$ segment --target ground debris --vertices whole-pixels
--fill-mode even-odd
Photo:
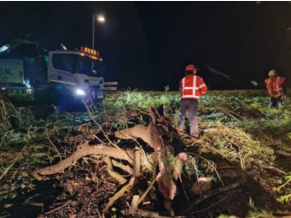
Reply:
[[[205,113],[220,115],[213,123],[215,116],[203,117],[200,121],[202,134],[199,140],[177,132],[174,123],[172,111],[177,111],[177,103],[172,104],[169,110],[164,105],[165,114],[151,106],[144,112],[141,108],[122,107],[119,114],[115,114],[111,111],[92,111],[82,114],[60,116],[38,122],[32,114],[22,109],[21,115],[10,105],[1,111],[9,110],[19,120],[18,125],[11,124],[5,113],[1,119],[6,122],[1,138],[0,147],[1,168],[0,197],[5,214],[1,212],[0,216],[28,210],[35,211],[25,217],[135,217],[217,217],[221,214],[228,214],[239,217],[248,217],[248,212],[255,208],[259,210],[265,206],[277,217],[291,216],[288,212],[289,203],[279,204],[275,199],[282,195],[288,195],[288,169],[279,167],[274,161],[278,155],[285,155],[279,150],[275,151],[269,144],[281,146],[286,142],[270,136],[253,135],[240,126],[249,124],[249,118],[240,111],[250,111],[240,108],[236,110],[221,101],[215,102],[215,98],[201,106]],[[259,108],[255,118],[268,116]],[[248,205],[251,198],[255,207]],[[26,123],[19,122],[24,119]],[[278,186],[282,188],[279,193]]]

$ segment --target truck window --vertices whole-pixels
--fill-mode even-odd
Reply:
[[[94,76],[98,75],[92,72],[92,62],[94,61],[94,68],[98,68],[99,64],[100,64],[99,61],[94,60],[87,56],[81,56],[77,54],[53,54],[52,61],[54,68],[61,70],[67,71],[73,73],[77,73],[84,74],[90,76]],[[95,69],[97,73],[98,71],[99,73],[99,69]]]
[[[68,72],[72,72],[72,68],[74,60],[73,54],[54,54],[52,57],[52,61],[54,68],[61,70],[68,71]]]
[[[84,74],[90,76],[96,76],[97,74],[98,73],[94,74],[92,70],[92,63],[94,62],[94,69],[97,73],[98,71],[99,70],[95,68],[99,65],[99,61],[95,60],[93,60],[89,57],[87,56],[83,56],[75,55],[75,61],[73,63],[73,73],[79,73]]]
[[[76,56],[76,72],[83,74],[90,75],[92,72],[92,61],[89,57],[85,56],[85,57]]]

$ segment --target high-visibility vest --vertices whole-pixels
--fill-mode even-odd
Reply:
[[[265,80],[265,84],[267,88],[268,92],[271,97],[278,98],[284,94],[283,91],[282,85],[284,84],[285,80],[285,78],[283,77],[277,77],[273,79],[269,78]]]
[[[189,74],[180,80],[180,82],[179,87],[181,99],[198,99],[207,92],[208,89],[202,78],[193,74]]]

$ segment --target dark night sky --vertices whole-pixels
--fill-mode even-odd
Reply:
[[[164,86],[169,85],[171,90],[178,90],[178,80],[183,76],[184,67],[190,63],[197,65],[201,70],[199,74],[212,89],[246,89],[253,88],[248,81],[252,80],[263,81],[266,77],[269,69],[276,68],[280,75],[287,77],[289,87],[291,83],[291,4],[287,2],[262,2],[258,4],[254,2],[0,2],[0,43],[4,43],[6,38],[10,39],[20,37],[29,32],[42,47],[53,49],[61,42],[71,49],[83,46],[91,47],[92,27],[92,16],[94,12],[105,14],[106,24],[96,24],[95,46],[100,52],[106,66],[106,81],[119,81],[119,88],[137,88],[147,90],[164,90]],[[207,63],[213,68],[229,75],[234,80],[232,82],[207,70],[203,63]]]

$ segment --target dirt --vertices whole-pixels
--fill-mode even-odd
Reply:
[[[72,170],[67,179],[56,186],[60,188],[55,189],[56,185],[50,182],[45,185],[43,185],[39,194],[47,199],[36,198],[35,201],[39,200],[46,205],[51,206],[43,208],[47,218],[64,217],[77,217],[82,218],[98,216],[112,194],[114,190],[118,188],[116,182],[106,171],[104,167],[100,167],[101,170],[98,174],[102,176],[97,179],[91,178],[86,171],[75,172]],[[192,208],[187,217],[215,218],[221,214],[225,214],[234,215],[240,217],[245,217],[250,209],[250,200],[254,201],[254,207],[258,210],[267,208],[272,211],[283,209],[266,190],[268,188],[254,179],[250,171],[250,175],[246,176],[246,181],[235,188],[230,188],[224,191],[219,192],[203,200]],[[191,191],[191,186],[186,177],[182,177],[183,185],[179,180],[177,183],[179,191],[173,201],[173,207],[177,215],[184,214],[181,210],[188,202],[182,189],[185,189],[190,202],[202,196],[195,196]],[[142,190],[148,186],[146,177],[140,179],[137,187],[117,201],[108,217],[134,217],[123,213],[127,207],[126,202],[130,202],[133,194],[139,193],[139,189]],[[152,202],[149,204],[140,206],[140,208],[150,210],[159,211],[161,216],[170,216],[163,204],[164,201],[162,195],[157,190],[155,185],[144,202]],[[242,174],[241,172],[234,168],[218,170],[225,186],[231,185],[239,180]],[[37,217],[41,213],[40,208],[27,206],[21,207],[14,205],[14,210],[9,210],[13,217],[17,217],[24,213],[29,215],[22,217]],[[221,182],[215,181],[213,185],[212,189],[216,189],[221,186]]]

